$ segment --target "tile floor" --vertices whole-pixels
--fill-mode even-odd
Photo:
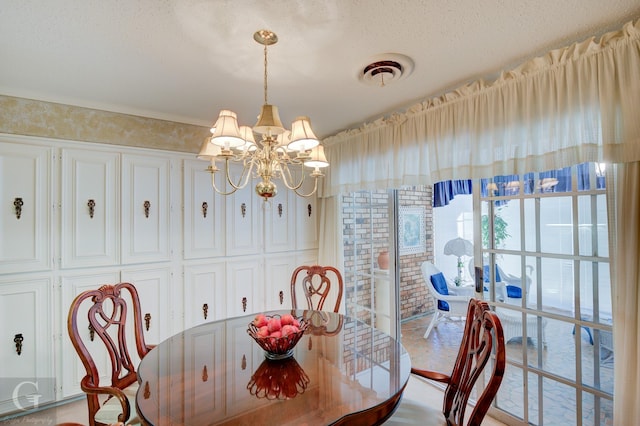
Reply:
[[[426,316],[403,322],[402,327],[402,342],[412,358],[412,365],[446,373],[452,370],[460,341],[462,336],[464,322],[460,321],[441,323],[431,333],[427,340],[422,337],[432,316]],[[535,340],[528,341],[527,349],[527,364],[554,375],[570,380],[576,380],[576,351],[574,341],[573,328],[570,324],[559,321],[548,320],[546,327],[547,348],[539,347]],[[529,421],[535,424],[566,426],[579,423],[576,418],[575,388],[547,379],[543,379],[543,419],[538,418],[537,383],[530,374],[528,406],[529,405]],[[579,349],[582,362],[582,382],[586,385],[597,387],[609,393],[613,393],[613,358],[607,358],[603,352],[603,361],[594,365],[594,350],[585,331],[581,330],[582,334]],[[504,379],[497,397],[499,406],[521,418],[523,414],[524,397],[523,374],[521,369],[508,362]],[[611,400],[601,399],[599,422],[594,421],[596,415],[595,400],[591,395],[582,397],[582,425],[611,425],[613,404]],[[507,346],[507,360],[519,363],[523,362],[522,339],[511,339]]]

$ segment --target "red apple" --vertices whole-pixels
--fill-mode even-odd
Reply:
[[[293,325],[299,328],[300,326],[300,321],[299,323],[298,319],[294,318],[292,324]]]
[[[274,338],[278,338],[282,337],[282,333],[279,331],[274,331],[270,333],[269,337]]]
[[[260,327],[257,333],[257,336],[263,338],[268,336],[269,334],[268,328],[265,324],[264,326]]]
[[[265,315],[263,314],[257,314],[254,319],[253,321],[254,325],[258,328],[260,328],[263,326],[267,325],[267,319]]]
[[[291,325],[294,323],[294,319],[296,319],[290,314],[285,314],[281,316],[281,322],[283,326],[286,325]]]
[[[281,330],[282,326],[280,318],[275,317],[268,319],[268,323],[267,325],[270,333]]]
[[[292,325],[286,324],[288,325],[283,325],[282,330],[282,332],[281,330],[283,336],[287,336],[291,334],[293,334],[298,331],[298,329]]]

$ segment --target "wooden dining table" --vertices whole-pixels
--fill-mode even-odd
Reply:
[[[319,311],[271,311],[280,315],[289,313],[308,322],[309,326],[293,350],[293,356],[283,360],[268,360],[263,350],[247,333],[248,324],[254,319],[253,315],[210,322],[186,330],[162,342],[146,355],[138,367],[139,387],[136,397],[136,408],[143,423],[151,425],[249,425],[254,426],[277,425],[375,425],[383,423],[393,412],[400,400],[410,374],[411,364],[409,355],[402,344],[387,334],[359,320],[339,314]]]

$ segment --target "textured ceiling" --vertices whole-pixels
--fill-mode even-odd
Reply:
[[[241,124],[253,125],[263,100],[263,50],[251,37],[256,30],[266,28],[277,32],[280,41],[269,49],[269,102],[278,106],[284,123],[289,123],[298,115],[310,115],[315,132],[322,138],[445,92],[476,79],[494,80],[498,73],[548,51],[610,31],[640,17],[640,0],[444,0],[207,0],[0,0],[0,94],[69,104],[202,125],[211,125],[222,108],[237,111]],[[407,55],[414,61],[413,73],[384,87],[364,84],[357,77],[364,66],[388,53]]]

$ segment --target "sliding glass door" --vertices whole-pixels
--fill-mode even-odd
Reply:
[[[389,230],[394,228],[393,191],[360,191],[343,196],[342,200],[345,288],[345,303],[347,315],[357,318],[396,337],[397,333],[395,277],[395,263],[393,235],[390,235]]]
[[[480,208],[475,222],[480,224],[483,242],[481,251],[487,283],[491,291],[486,294],[501,319],[507,342],[508,368],[496,401],[498,408],[531,424],[593,425],[612,424],[613,368],[612,321],[605,183],[601,165],[583,164],[578,166],[520,176],[499,176],[483,181],[480,186]]]

